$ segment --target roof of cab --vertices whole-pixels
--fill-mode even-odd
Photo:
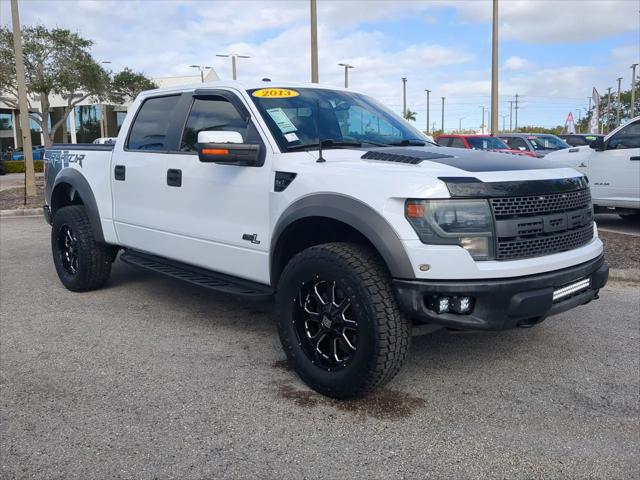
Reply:
[[[192,91],[198,89],[232,88],[238,90],[243,91],[262,88],[308,88],[346,91],[347,89],[338,86],[309,83],[271,81],[252,81],[248,82],[219,80],[219,81],[191,84],[161,88],[141,92],[140,96],[154,96],[160,94]],[[347,91],[358,93],[350,89]]]

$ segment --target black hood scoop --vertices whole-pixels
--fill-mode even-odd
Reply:
[[[413,148],[405,147],[387,147],[371,149],[362,155],[361,159],[393,162],[417,165],[424,161],[429,161],[446,165],[470,172],[488,172],[560,168],[564,166],[545,160],[522,155],[515,155],[506,153],[434,146]]]
[[[416,165],[426,160],[436,160],[446,158],[454,158],[453,156],[427,151],[402,148],[385,148],[380,150],[371,150],[365,153],[361,158],[367,160],[375,160],[411,164]]]

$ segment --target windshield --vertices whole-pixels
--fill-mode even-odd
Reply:
[[[535,151],[536,150],[558,150],[568,148],[571,146],[559,138],[552,135],[539,135],[537,136],[531,136],[527,138],[531,143]]]
[[[494,137],[466,137],[466,138],[472,149],[487,150],[505,149],[509,149],[509,146],[504,143],[503,141],[498,138]]]
[[[422,133],[370,97],[350,92],[308,88],[285,89],[281,88],[264,88],[248,91],[282,151],[286,151],[317,147],[319,138],[323,140],[323,146],[330,148],[338,148],[348,146],[433,145]]]

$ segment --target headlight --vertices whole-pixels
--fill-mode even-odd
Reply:
[[[411,224],[422,242],[426,244],[450,244],[459,245],[464,248],[477,260],[487,260],[493,258],[493,222],[490,208],[487,200],[406,200],[405,213],[407,219]]]

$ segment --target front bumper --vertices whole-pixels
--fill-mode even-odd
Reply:
[[[514,278],[469,281],[461,280],[455,281],[393,280],[394,289],[401,309],[411,317],[424,322],[435,323],[455,328],[483,330],[500,330],[523,326],[530,326],[551,315],[557,314],[586,303],[597,297],[598,290],[607,283],[609,268],[602,255],[594,259],[576,266],[550,272]],[[473,297],[474,307],[471,314],[437,313],[427,307],[428,299],[434,295],[459,296]],[[554,291],[578,281],[590,278],[590,285],[587,289],[554,302]]]

